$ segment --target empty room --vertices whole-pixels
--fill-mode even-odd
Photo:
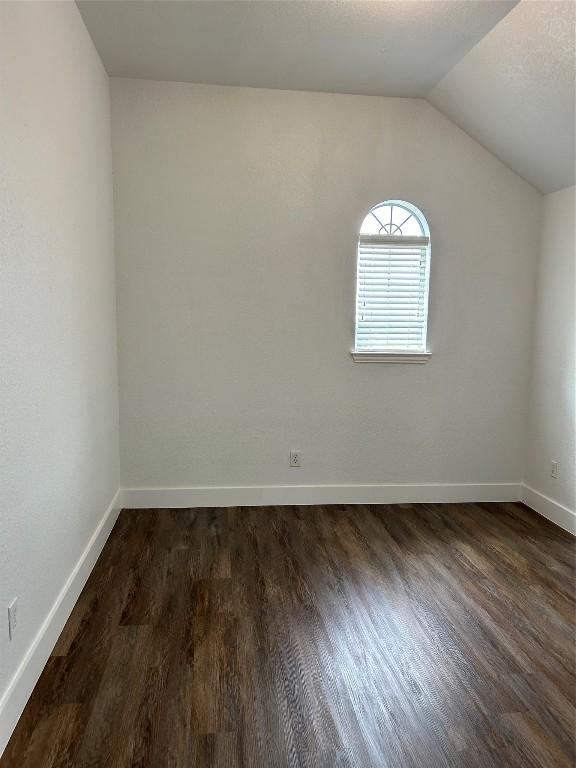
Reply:
[[[576,383],[575,2],[553,0],[0,0],[0,768],[572,768],[576,767],[575,456]]]

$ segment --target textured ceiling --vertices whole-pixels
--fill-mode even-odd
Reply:
[[[361,0],[185,0],[78,0],[77,4],[109,75],[200,83],[392,96],[423,96],[510,167],[544,193],[574,184],[574,3],[570,0]]]
[[[215,84],[382,95],[422,96],[515,5],[516,1],[456,0],[318,1],[248,0],[185,2],[138,0],[83,0],[77,4],[109,75]]]
[[[575,3],[550,0],[538,2],[523,0],[473,49],[460,61],[427,96],[430,102],[514,170],[543,192],[554,191],[575,184]]]

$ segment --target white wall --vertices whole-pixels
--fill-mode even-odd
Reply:
[[[575,507],[575,483],[576,471],[575,448],[575,409],[576,393],[574,371],[575,345],[575,225],[575,188],[572,187],[546,196],[543,200],[543,218],[534,325],[532,382],[530,406],[530,436],[528,447],[526,482],[535,490],[573,511]],[[559,472],[557,480],[550,476],[552,460],[559,461]]]
[[[540,195],[424,101],[261,90],[112,79],[112,99],[119,307],[122,487],[328,483],[519,482],[522,475],[528,388],[531,301],[538,245]],[[433,356],[427,365],[362,365],[352,363],[356,232],[367,209],[387,197],[413,201],[427,214],[432,236],[430,339]],[[302,469],[288,468],[288,449],[302,449]]]
[[[74,3],[0,3],[0,425],[0,699],[119,486],[115,292],[109,103],[109,82]],[[8,642],[7,605],[17,595],[19,603],[17,635]],[[0,737],[4,737],[9,721],[2,719]]]

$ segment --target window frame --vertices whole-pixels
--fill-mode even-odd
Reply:
[[[362,237],[362,226],[358,234],[356,264],[355,307],[354,344],[351,354],[355,363],[426,363],[431,357],[432,353],[428,345],[429,287],[430,280],[431,240],[428,222],[422,211],[413,204],[403,200],[387,199],[372,206],[362,219],[362,225],[372,213],[384,206],[394,206],[402,208],[409,212],[417,221],[422,231],[422,238],[426,238],[426,263],[424,297],[425,314],[423,328],[423,345],[422,349],[385,348],[368,350],[357,348],[359,272],[360,260],[360,248]],[[369,237],[379,238],[381,242],[386,242],[397,245],[403,239],[414,242],[420,238],[413,236],[375,235],[368,235],[365,232],[364,237]]]

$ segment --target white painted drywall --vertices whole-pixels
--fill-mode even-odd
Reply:
[[[0,698],[118,489],[118,434],[113,221],[108,79],[74,3],[1,3],[0,8],[0,501]],[[15,595],[19,601],[17,635],[9,643],[7,628],[7,606]]]
[[[541,494],[574,511],[576,466],[575,451],[575,408],[576,394],[574,370],[575,364],[575,266],[576,188],[572,187],[546,196],[543,200],[543,217],[534,324],[532,382],[530,405],[530,438],[528,444],[526,483]],[[552,460],[559,461],[558,479],[550,477]]]
[[[517,0],[468,0],[456,3],[451,0],[370,0],[347,0],[343,2],[307,2],[272,0],[265,2],[239,2],[232,0],[213,2],[178,2],[118,0],[79,0],[78,6],[110,76],[197,83],[377,95],[422,96],[515,6]]]
[[[427,95],[427,99],[447,116],[544,193],[554,192],[575,183],[575,111],[576,103],[575,36],[576,4],[571,0],[521,0],[488,34],[459,61]]]
[[[541,195],[424,101],[111,79],[119,313],[122,487],[351,483],[516,482],[522,478],[529,368],[530,318],[537,256]],[[389,197],[413,201],[428,217],[432,239],[430,330],[431,361],[425,365],[359,365],[352,362],[356,234],[365,213],[374,204]],[[287,465],[290,448],[302,450],[302,467],[294,470]]]

